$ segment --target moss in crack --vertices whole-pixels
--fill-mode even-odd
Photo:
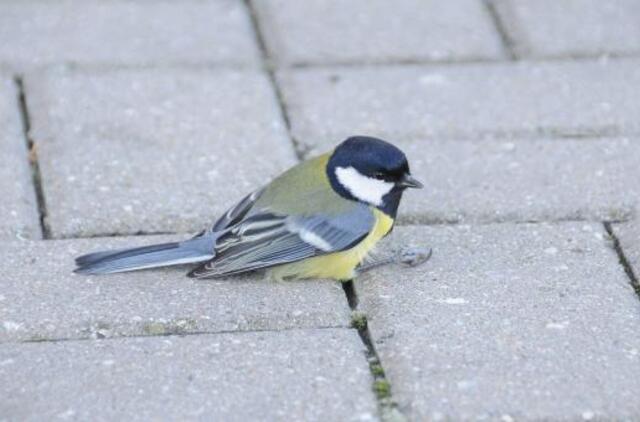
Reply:
[[[357,311],[353,311],[351,317],[351,323],[352,327],[359,331],[364,330],[367,328],[367,320],[366,315],[360,312]]]
[[[384,376],[384,371],[382,367],[379,363],[373,363],[370,365],[370,369],[374,377],[380,377]]]
[[[389,399],[391,396],[391,388],[389,382],[385,379],[378,379],[374,381],[374,391],[378,400]]]
[[[24,138],[28,154],[28,161],[31,169],[32,181],[34,187],[38,212],[39,214],[40,226],[43,239],[51,239],[51,231],[48,221],[48,215],[39,164],[36,144],[31,136],[31,121],[26,96],[25,86],[22,77],[14,77],[14,81],[18,95],[18,102]]]
[[[371,340],[371,335],[369,331],[367,316],[363,313],[355,310],[352,312],[351,323],[352,327],[357,329],[359,335],[366,348],[366,355],[370,370],[373,380],[372,389],[377,400],[380,414],[383,421],[405,421],[406,419],[397,407],[397,404],[393,401],[390,381],[387,380],[384,369]]]
[[[386,422],[406,422],[406,418],[398,408],[397,404],[393,400],[390,382],[387,380],[384,369],[378,356],[371,338],[371,334],[369,330],[367,317],[365,313],[358,310],[359,301],[353,280],[350,280],[342,283],[346,298],[352,311],[351,318],[351,326],[356,329],[366,350],[366,356],[372,378],[372,389],[376,398],[381,419]]]

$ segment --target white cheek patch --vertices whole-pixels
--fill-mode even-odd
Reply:
[[[393,183],[368,177],[362,174],[352,167],[337,167],[335,171],[336,176],[341,185],[345,187],[354,197],[362,201],[378,206],[382,205],[383,197],[393,189],[394,185]]]

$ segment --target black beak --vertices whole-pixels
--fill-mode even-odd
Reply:
[[[403,177],[398,183],[398,186],[405,188],[415,188],[419,189],[423,188],[423,184],[412,176],[410,174],[406,173]]]

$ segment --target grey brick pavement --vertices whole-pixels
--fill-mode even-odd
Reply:
[[[640,305],[601,224],[589,223],[565,223],[561,224],[537,224],[431,227],[406,227],[396,230],[396,244],[430,245],[435,251],[427,269],[389,267],[358,280],[357,289],[361,302],[358,308],[369,316],[369,324],[375,343],[401,409],[414,420],[521,420],[575,420],[597,418],[605,420],[635,419],[640,411],[635,395],[640,387]]]
[[[637,117],[640,113],[636,89],[640,84],[640,61],[632,59],[611,61],[579,61],[544,63],[486,63],[470,65],[388,66],[373,68],[345,67],[300,69],[280,73],[295,138],[307,146],[325,145],[353,133],[374,134],[396,140],[421,137],[438,138],[550,135],[564,137],[574,137],[638,133],[640,129]]]
[[[220,0],[213,1],[185,0],[178,3],[169,1],[137,2],[118,0],[107,3],[93,0],[68,0],[53,2],[41,1],[0,1],[0,64],[20,70],[52,64],[65,63],[87,65],[119,65],[196,64],[222,63],[227,64],[251,64],[257,62],[258,50],[254,43],[252,29],[242,1]]]
[[[190,232],[200,231],[235,202],[293,164],[296,157],[287,136],[277,103],[266,76],[259,72],[229,70],[199,71],[157,69],[104,72],[55,72],[31,74],[26,81],[32,125],[32,136],[39,148],[44,193],[48,203],[48,220],[54,237],[73,237],[114,233],[123,234],[175,231]]]
[[[273,330],[301,327],[347,327],[350,323],[350,312],[340,284],[326,281],[286,283],[269,282],[258,275],[205,281],[186,278],[187,267],[99,277],[83,276],[72,274],[75,256],[92,251],[168,241],[164,236],[146,238],[114,238],[33,242],[0,242],[3,273],[0,278],[3,287],[0,293],[0,343],[13,341],[153,335],[249,330]]]
[[[466,222],[587,220],[622,220],[631,218],[637,207],[640,190],[640,152],[637,147],[638,137],[626,138],[563,139],[542,138],[528,139],[524,138],[480,140],[417,140],[397,142],[409,156],[413,175],[428,185],[427,189],[407,192],[401,207],[400,221],[425,223]]]
[[[327,329],[253,333],[234,333],[178,337],[161,337],[107,340],[98,342],[74,341],[6,345],[0,349],[0,379],[13,381],[0,383],[0,413],[3,419],[28,421],[65,419],[102,421],[121,420],[210,420],[243,421],[251,420],[366,421],[375,420],[376,406],[370,386],[370,376],[360,340],[354,330]]]
[[[474,0],[457,0],[444,2],[435,0],[398,0],[391,2],[383,0],[352,0],[348,2],[337,0],[254,0],[254,4],[258,13],[270,53],[279,61],[285,64],[310,64],[442,60],[471,60],[504,58],[504,52],[498,32],[493,26],[488,12],[482,2]]]
[[[203,0],[89,1],[0,0],[0,122],[0,419],[75,419],[374,420],[379,419],[638,420],[640,304],[636,293],[640,263],[637,216],[640,173],[638,166],[640,51],[635,2],[482,0],[430,1]],[[361,133],[386,137],[407,151],[413,172],[427,184],[425,190],[407,192],[399,220],[423,225],[398,227],[381,248],[382,254],[407,243],[435,249],[432,260],[419,268],[386,267],[360,277],[354,290],[323,280],[272,284],[255,275],[211,281],[188,280],[185,267],[92,278],[71,274],[73,256],[93,250],[158,241],[167,237],[123,237],[130,234],[198,231],[245,193],[261,185],[303,156],[330,148],[346,136]],[[42,180],[31,176],[14,77],[24,81],[27,119]],[[363,329],[348,307],[357,301],[370,327]],[[46,208],[40,217],[33,191],[43,191]],[[39,217],[46,222],[46,239],[40,241]],[[348,327],[352,318],[362,337]]]
[[[5,75],[0,74],[0,129],[0,182],[0,240],[13,240],[21,238],[36,239],[41,237],[40,227],[34,189],[33,190],[31,171],[29,167],[27,152],[22,126],[18,100],[18,93],[14,81]]]
[[[522,0],[492,0],[513,44],[513,48],[519,57],[568,57],[594,56],[606,54],[625,55],[640,53],[640,24],[640,3],[635,0],[616,0],[610,1],[588,0],[538,0],[534,1]]]

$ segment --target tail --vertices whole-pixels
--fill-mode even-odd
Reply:
[[[216,237],[212,232],[186,241],[166,243],[128,249],[98,252],[80,256],[75,260],[77,267],[74,272],[84,274],[106,274],[167,266],[202,262],[210,260],[215,256],[214,247]]]

